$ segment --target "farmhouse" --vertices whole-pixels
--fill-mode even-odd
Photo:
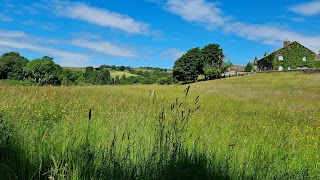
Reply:
[[[277,70],[281,71],[285,70],[296,69],[315,68],[319,66],[320,64],[320,57],[315,53],[309,49],[297,42],[284,41],[283,46],[281,49],[277,50],[270,54],[257,61],[257,63],[259,71],[273,70]]]

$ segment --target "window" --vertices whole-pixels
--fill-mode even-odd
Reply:
[[[279,60],[283,61],[283,57],[284,56],[280,55],[278,56],[278,60]]]
[[[283,66],[279,66],[278,70],[281,71],[283,71]]]
[[[302,59],[302,61],[306,61],[306,57],[304,56]]]

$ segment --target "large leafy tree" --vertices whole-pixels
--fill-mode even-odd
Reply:
[[[220,68],[223,62],[224,57],[223,50],[221,49],[219,44],[208,44],[201,50],[203,55],[205,67],[207,65],[213,68]]]
[[[195,81],[198,77],[198,75],[203,73],[203,68],[204,66],[203,61],[203,57],[200,49],[198,48],[194,48],[192,49],[191,49],[176,61],[175,62],[173,69],[173,77],[180,81],[187,81],[191,80]]]
[[[59,85],[60,81],[59,77],[62,73],[62,69],[59,65],[54,63],[52,58],[46,56],[41,59],[36,59],[31,61],[26,64],[25,71],[28,77],[34,81],[36,83],[40,85],[48,85],[50,84],[55,85]]]
[[[102,71],[101,69],[97,75],[97,83],[102,85],[105,84],[109,84],[110,82],[110,74],[109,70],[105,69],[102,69]]]
[[[86,70],[84,74],[85,80],[88,83],[95,84],[99,84],[101,85],[106,84],[110,84],[111,82],[110,78],[110,74],[109,70],[104,68],[99,70],[93,70],[95,69],[91,66],[87,66],[89,67],[86,67]]]
[[[224,57],[223,50],[221,49],[219,44],[208,44],[201,50],[204,58],[204,71],[205,79],[215,79],[220,78],[221,74],[225,71],[225,69],[223,65],[224,64],[223,61]]]
[[[0,79],[12,79],[21,80],[24,78],[24,74],[23,70],[24,66],[28,63],[28,59],[24,58],[25,57],[20,56],[20,54],[16,52],[10,52],[8,53],[4,53],[0,58]]]

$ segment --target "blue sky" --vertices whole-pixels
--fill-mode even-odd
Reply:
[[[320,47],[320,0],[281,0],[263,0],[259,1],[245,0],[240,1],[228,0],[221,1],[209,0],[114,0],[94,1],[82,0],[76,1],[54,0],[28,0],[24,1],[18,0],[0,0],[0,53],[14,51],[31,60],[45,56],[53,57],[55,62],[63,66],[81,67],[90,66],[98,66],[103,64],[114,65],[122,65],[135,67],[146,66],[172,68],[175,60],[192,48],[197,47],[201,48],[210,43],[220,44],[226,56],[226,60],[230,59],[233,64],[243,65],[257,57],[261,58],[264,52],[271,52],[281,47],[284,40],[297,41],[318,54]]]

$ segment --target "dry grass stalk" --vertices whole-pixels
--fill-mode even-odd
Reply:
[[[45,140],[48,134],[49,129],[46,129],[46,131],[43,136],[42,138],[42,142]]]

